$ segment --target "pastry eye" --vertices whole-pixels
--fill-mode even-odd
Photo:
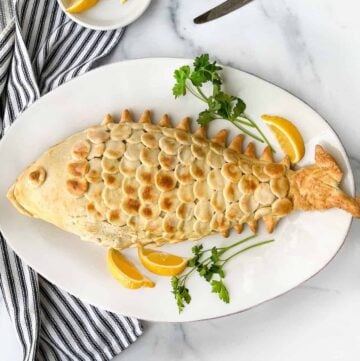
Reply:
[[[44,168],[40,166],[37,166],[32,169],[28,176],[29,181],[32,186],[37,187],[41,186],[44,182],[46,177],[46,172]]]

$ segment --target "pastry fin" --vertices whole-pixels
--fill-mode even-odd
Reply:
[[[277,224],[279,219],[271,214],[269,214],[265,216],[264,215],[263,219],[266,229],[268,233],[272,233]]]
[[[176,127],[178,129],[183,130],[189,132],[190,130],[190,118],[188,117],[186,117],[182,119]]]
[[[242,233],[244,226],[243,228],[243,224],[238,224],[234,226],[235,231],[239,234]]]
[[[273,161],[272,151],[270,147],[268,146],[266,146],[263,151],[259,159],[262,161],[271,162]]]
[[[321,145],[316,145],[315,152],[315,161],[317,165],[328,170],[328,172],[339,184],[343,176],[343,172],[342,171],[332,156],[325,152],[325,151]]]
[[[211,139],[212,142],[218,144],[222,146],[225,146],[226,141],[228,133],[229,132],[225,129],[221,130],[213,137]]]
[[[235,136],[229,145],[228,148],[241,153],[242,151],[242,146],[244,139],[245,138],[243,134],[237,134],[239,135]]]
[[[256,158],[255,148],[255,144],[252,142],[250,142],[247,146],[244,152],[244,156],[245,155],[251,158]]]
[[[252,232],[255,233],[257,232],[257,221],[253,220],[249,220],[248,222],[247,220],[247,224]]]
[[[285,166],[289,169],[291,165],[291,163],[290,159],[288,155],[285,155],[285,156],[279,163]]]
[[[206,131],[207,131],[206,127],[202,126],[200,127],[198,127],[194,133],[194,135],[198,136],[198,137],[206,139]]]
[[[101,125],[106,125],[110,123],[113,123],[113,116],[110,114],[106,114],[103,119],[101,123]]]
[[[121,114],[120,123],[133,122],[132,116],[131,115],[128,109],[124,109]]]
[[[160,120],[158,124],[158,125],[162,127],[166,127],[171,128],[172,126],[172,124],[171,124],[169,116],[166,114],[164,114]]]
[[[139,120],[139,123],[151,123],[151,119],[150,112],[149,110],[145,110],[141,116]]]

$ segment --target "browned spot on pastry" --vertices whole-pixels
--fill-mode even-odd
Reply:
[[[89,212],[95,211],[96,208],[95,207],[94,203],[88,203],[86,207]]]
[[[224,190],[225,195],[226,193],[226,198],[232,200],[234,199],[236,191],[235,187],[230,183]]]
[[[88,184],[86,180],[84,179],[70,179],[66,181],[66,187],[69,193],[73,195],[74,196],[79,197],[85,194],[88,189]]]
[[[161,151],[158,158],[160,165],[166,170],[171,170],[175,168],[177,161],[177,160],[176,156],[166,154],[165,152]]]
[[[116,179],[116,177],[114,175],[110,174],[109,174],[107,178],[108,184],[111,185],[115,183]]]
[[[155,219],[160,213],[160,211],[158,207],[157,206],[149,205],[142,205],[139,210],[139,213],[141,217],[147,220]],[[158,217],[157,219],[159,219]]]
[[[210,224],[211,229],[212,229],[219,232],[225,232],[229,229],[230,225],[230,223],[225,217],[223,214],[224,213],[216,213],[212,218]]]
[[[142,210],[142,214],[147,218],[151,218],[151,217],[153,213],[152,209],[149,207],[144,207]]]
[[[236,164],[232,163],[225,163],[222,168],[221,172],[224,177],[228,180],[235,183],[236,182],[238,182],[242,174],[241,170],[240,169]]]
[[[208,184],[211,189],[218,190],[222,190],[224,187],[224,180],[219,169],[212,169],[209,173],[207,179]]]
[[[125,219],[123,215],[119,209],[115,209],[111,210],[108,210],[107,215],[107,217],[106,217],[108,221],[109,222],[115,225],[120,226],[124,225],[126,223]]]
[[[199,179],[204,177],[204,173],[203,169],[202,169],[198,167],[194,169],[194,176],[195,174],[198,179],[199,177]]]
[[[138,212],[140,206],[140,202],[136,199],[126,197],[123,201],[122,204],[122,208],[126,214],[127,213],[129,215],[136,215]]]
[[[255,191],[259,183],[256,177],[255,177],[251,175],[244,175],[240,180],[239,184],[239,188],[242,193],[251,193]]]
[[[109,217],[108,217],[110,222],[115,222],[119,220],[120,218],[120,214],[119,210],[111,210],[109,213]]]
[[[282,198],[284,199],[279,199],[274,202],[272,206],[272,213],[275,215],[280,216],[284,216],[288,214],[293,210],[293,206],[292,202],[288,199],[286,198]]]
[[[179,145],[175,139],[167,136],[165,136],[159,139],[159,146],[162,151],[169,155],[175,155],[179,146]]]
[[[118,156],[118,152],[114,150],[110,149],[108,150],[107,151],[107,155],[106,153],[107,157],[114,159],[112,158],[117,158]]]
[[[176,181],[172,173],[165,171],[160,171],[156,174],[155,181],[158,188],[158,189],[164,192],[169,191],[175,188],[176,184]]]
[[[182,174],[179,176],[179,180],[183,183],[187,183],[191,181],[191,179],[192,179],[190,174],[188,173],[184,173],[186,174]]]
[[[179,164],[176,168],[175,171],[175,175],[179,183],[184,184],[192,183],[193,181],[193,179],[190,173],[189,167],[184,165]]]
[[[141,194],[144,200],[148,200],[152,198],[152,187],[150,186],[145,186]]]
[[[196,158],[200,159],[205,158],[206,154],[206,150],[208,149],[196,144],[192,144],[191,148],[192,152]]]
[[[105,148],[105,144],[104,143],[101,143],[97,144],[92,144],[90,152],[87,158],[90,159],[98,158],[102,156]]]
[[[165,210],[170,210],[172,208],[173,204],[173,202],[171,198],[165,197],[163,200],[162,204],[162,208]]]
[[[113,174],[106,173],[102,173],[102,175],[104,182],[106,186],[112,189],[115,189],[120,187],[122,183],[122,177],[119,173]]]
[[[93,143],[98,144],[103,142],[109,139],[111,137],[110,136],[109,132],[106,131],[106,127],[104,126],[100,126],[102,127],[93,127],[88,129],[87,132],[87,138]]]
[[[271,178],[278,178],[284,175],[285,173],[286,167],[283,165],[282,164],[270,163],[271,164],[267,164],[264,168],[264,172]]]
[[[279,177],[281,178],[273,179],[270,182],[271,191],[277,196],[277,197],[282,198],[286,197],[287,194],[289,189],[289,182],[287,178],[285,177]]]
[[[136,192],[136,188],[131,185],[127,184],[125,185],[124,186],[124,191],[125,193],[130,195],[131,194],[135,194]]]
[[[29,175],[29,179],[33,182],[37,182],[40,176],[40,171],[38,170],[34,170],[36,171],[32,171]]]
[[[159,202],[159,206],[162,211],[169,212],[174,211],[176,206],[178,202],[178,199],[175,191],[170,191],[172,192],[162,193],[160,196]]]
[[[153,186],[142,186],[141,188],[140,186],[139,196],[144,203],[154,203],[157,201],[158,197],[158,193],[154,188]]]
[[[90,169],[90,171],[86,174],[86,178],[88,182],[93,183],[97,183],[101,181],[101,175],[99,170],[95,169]]]
[[[43,184],[45,180],[46,176],[46,173],[44,168],[42,167],[37,167],[29,173],[28,177],[31,185],[35,187],[37,187]]]
[[[78,161],[72,162],[67,165],[67,171],[71,176],[80,177],[85,175],[88,170],[89,166],[88,162],[85,160],[82,160]]]
[[[96,221],[101,221],[105,219],[105,216],[96,208],[95,204],[90,202],[86,206],[86,210],[89,217]]]
[[[136,178],[139,183],[143,185],[150,185],[154,183],[153,178],[154,180],[154,172],[152,168],[142,165],[136,169]]]
[[[75,143],[72,149],[72,154],[74,158],[79,159],[83,159],[87,157],[89,155],[91,147],[89,142],[85,140]]]
[[[183,203],[177,208],[177,216],[181,219],[186,219],[187,214],[188,212],[187,208],[187,204]]]
[[[252,167],[252,171],[255,176],[262,182],[266,182],[270,179],[268,175],[264,173],[263,166],[259,164],[254,164]]]
[[[141,136],[141,140],[144,145],[149,148],[156,148],[158,145],[157,140],[155,135],[151,133],[146,133]]]
[[[194,201],[194,197],[193,188],[192,184],[188,184],[186,185],[180,185],[177,191],[177,196],[180,201],[184,203],[191,203]]]
[[[175,215],[173,214],[172,214],[165,216],[165,217],[163,221],[163,230],[167,233],[175,233],[177,228],[177,219]]]
[[[144,181],[144,182],[148,183],[150,182],[152,177],[150,173],[143,173],[141,177]]]
[[[251,165],[252,165],[250,161],[247,161],[243,159],[242,158],[239,162],[239,166],[243,173],[247,174],[251,174],[252,173],[252,169]]]

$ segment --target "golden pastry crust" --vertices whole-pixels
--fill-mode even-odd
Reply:
[[[149,111],[145,111],[138,122],[133,122],[130,112],[124,109],[119,123],[115,123],[112,116],[106,115],[101,125],[91,127],[70,137],[63,142],[51,148],[21,174],[8,193],[8,198],[21,213],[47,221],[82,238],[120,249],[135,245],[139,242],[159,245],[190,239],[198,239],[212,233],[228,235],[231,228],[241,232],[245,223],[255,233],[258,220],[263,220],[268,231],[272,232],[280,219],[295,210],[322,210],[334,207],[341,208],[360,218],[360,207],[358,201],[347,196],[338,188],[342,173],[335,161],[320,146],[316,147],[316,164],[295,171],[291,170],[286,158],[280,163],[273,163],[271,149],[265,148],[260,158],[256,159],[255,145],[251,143],[242,151],[244,136],[238,134],[226,148],[227,131],[223,130],[210,140],[206,138],[205,128],[200,128],[193,134],[189,133],[190,125],[189,118],[184,118],[176,128],[172,127],[168,116],[164,115],[158,124],[152,124]]]

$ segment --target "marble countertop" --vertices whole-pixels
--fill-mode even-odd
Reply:
[[[128,28],[120,44],[106,62],[146,57],[193,57],[202,52],[208,52],[220,62],[253,73],[286,89],[306,101],[324,117],[338,133],[350,157],[358,189],[360,185],[360,109],[359,105],[360,91],[358,84],[360,77],[360,23],[358,19],[360,5],[357,0],[337,1],[258,0],[238,11],[213,22],[199,26],[193,25],[192,18],[222,1],[216,0],[199,1],[183,0],[154,0],[144,16]],[[301,360],[352,361],[360,358],[360,221],[354,221],[346,242],[335,259],[318,275],[285,295],[246,312],[222,319],[184,324],[161,324],[145,323],[144,335],[131,347],[115,360],[133,361],[145,359],[149,361],[232,360],[238,359],[260,361],[267,359],[274,361]],[[8,319],[4,305],[0,299],[0,337],[2,360],[20,360],[20,349]]]

